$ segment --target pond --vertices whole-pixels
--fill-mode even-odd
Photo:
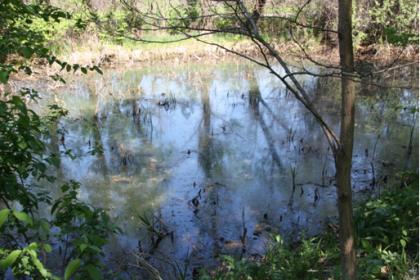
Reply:
[[[79,194],[81,199],[97,207],[107,208],[113,217],[120,216],[117,223],[124,229],[124,236],[116,236],[108,249],[110,265],[118,264],[123,257],[133,252],[144,252],[153,247],[157,249],[151,260],[171,258],[185,261],[191,255],[190,269],[211,265],[222,254],[248,257],[256,253],[264,253],[264,249],[269,243],[268,233],[282,234],[293,240],[301,238],[300,232],[305,231],[308,236],[321,233],[326,220],[336,217],[337,209],[335,170],[332,155],[323,132],[311,115],[278,80],[265,69],[246,61],[208,61],[204,63],[155,65],[130,69],[105,69],[103,76],[92,74],[82,77],[69,76],[66,85],[38,82],[32,83],[43,98],[38,108],[56,102],[71,112],[60,124],[69,133],[63,138],[58,136],[47,141],[50,150],[54,152],[70,149],[80,157],[75,160],[62,156],[62,169],[57,172],[57,185],[47,186],[55,196],[60,195],[59,184],[73,178],[84,185]],[[400,107],[418,106],[418,67],[413,67],[373,77],[357,85],[356,129],[352,175],[352,187],[355,201],[401,183],[399,172],[418,169],[418,115],[395,108]],[[340,117],[340,80],[329,77],[318,78],[300,75],[299,79],[328,124],[338,133]],[[165,239],[152,242],[146,227],[139,217],[147,218],[155,229],[164,233]],[[96,142],[105,149],[103,155],[88,153]],[[324,71],[312,65],[305,65],[309,69],[320,74]],[[153,263],[162,271],[166,265],[163,261]],[[134,273],[135,268],[126,268],[126,273]],[[371,86],[372,82],[384,87]]]

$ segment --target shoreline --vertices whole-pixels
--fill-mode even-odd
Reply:
[[[107,45],[96,43],[99,46],[93,46],[94,42],[89,46],[90,50],[74,51],[67,54],[57,55],[58,59],[65,61],[70,64],[90,65],[91,66],[100,64],[104,69],[117,67],[115,66],[127,63],[129,67],[134,64],[144,64],[148,65],[172,60],[176,63],[188,63],[205,60],[220,59],[226,57],[241,57],[237,54],[231,53],[223,49],[218,46],[210,45],[194,41],[187,41],[180,45],[162,44],[157,48],[149,49],[147,44],[134,48],[133,46]],[[386,64],[392,62],[410,62],[419,60],[419,46],[408,45],[406,48],[386,46],[379,47],[372,45],[365,47],[358,47],[354,52],[354,60],[374,64]],[[338,47],[328,48],[325,45],[309,46],[306,51],[312,59],[321,62],[339,63],[339,54]],[[220,44],[245,56],[257,59],[262,57],[260,50],[252,41],[247,40],[245,41],[221,43]],[[299,45],[293,42],[286,43],[273,40],[272,45],[279,55],[307,60]],[[45,60],[42,61],[34,59],[36,69],[38,70],[49,67]],[[54,65],[53,68],[60,69],[59,65]],[[267,52],[264,52],[269,57],[273,56]]]
[[[82,66],[89,66],[100,65],[102,70],[126,67],[132,69],[162,64],[171,65],[178,65],[194,63],[217,63],[221,61],[236,59],[246,60],[237,54],[231,53],[218,46],[208,45],[194,41],[186,41],[180,45],[175,43],[167,44],[159,44],[158,48],[150,49],[145,45],[139,45],[137,49],[133,46],[105,45],[98,43],[88,44],[90,49],[74,51],[68,54],[57,55],[57,58],[70,64],[78,64]],[[395,65],[395,62],[404,63],[419,61],[419,46],[407,46],[406,48],[385,46],[381,48],[373,54],[368,51],[373,49],[372,45],[355,51],[354,56],[356,63],[367,64],[377,67]],[[311,59],[305,57],[298,44],[292,42],[286,43],[273,40],[272,45],[284,60],[307,61],[316,61],[316,63],[340,66],[338,47],[327,49],[322,45],[309,47],[307,52]],[[45,59],[34,58],[31,62],[33,74],[29,76],[21,71],[11,76],[10,81],[50,79],[49,76],[67,74],[57,63],[50,66]],[[224,42],[223,45],[247,57],[263,62],[263,55],[252,41]],[[83,75],[79,70],[73,74],[71,70],[69,74],[77,76]],[[270,61],[276,59],[270,54],[264,53]],[[12,56],[11,60],[18,60]],[[6,91],[3,86],[2,91]]]

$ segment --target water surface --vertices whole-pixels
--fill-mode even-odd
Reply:
[[[59,136],[48,141],[51,151],[70,149],[80,157],[74,161],[62,156],[62,168],[57,175],[60,183],[73,178],[83,183],[83,187],[79,194],[81,199],[97,207],[108,208],[112,216],[120,216],[118,222],[126,235],[115,238],[114,243],[108,250],[113,253],[109,260],[112,264],[123,255],[138,251],[138,247],[151,248],[151,241],[137,214],[144,215],[154,222],[156,229],[168,234],[156,249],[166,256],[182,259],[188,254],[195,256],[191,267],[201,267],[212,263],[221,254],[249,256],[256,252],[263,253],[268,241],[267,233],[279,233],[297,241],[302,230],[311,235],[320,234],[326,219],[337,216],[335,168],[325,137],[313,117],[274,76],[264,69],[242,61],[231,62],[157,66],[138,69],[105,70],[103,76],[90,74],[86,77],[69,77],[67,85],[36,83],[43,98],[42,104],[57,102],[70,111],[70,115],[60,123],[68,133],[63,142]],[[418,169],[418,116],[395,108],[399,106],[418,106],[418,88],[408,88],[418,85],[418,73],[416,67],[404,71],[404,78],[397,72],[375,77],[364,82],[381,84],[387,87],[379,87],[363,84],[357,85],[356,131],[352,175],[352,186],[355,201],[401,182],[398,171]],[[299,79],[328,124],[339,134],[340,106],[340,83],[338,79],[300,76]],[[106,150],[103,156],[87,154],[96,142]],[[245,227],[247,231],[244,252],[240,246]],[[50,186],[55,196],[61,194],[57,186]],[[318,72],[324,71],[308,64],[310,70]],[[292,176],[296,174],[294,191]],[[410,136],[412,149],[410,155]]]

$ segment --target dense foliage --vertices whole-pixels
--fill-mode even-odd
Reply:
[[[66,279],[76,274],[78,279],[103,279],[101,270],[106,267],[99,261],[104,254],[102,248],[107,244],[110,234],[122,231],[113,224],[105,210],[85,204],[77,199],[77,191],[80,187],[79,183],[71,181],[62,186],[62,196],[56,200],[52,199],[48,191],[43,186],[47,182],[55,182],[52,169],[60,167],[60,157],[65,156],[74,158],[70,150],[56,154],[49,152],[43,141],[65,131],[56,129],[58,120],[68,113],[56,105],[50,105],[48,116],[42,117],[27,107],[27,102],[36,102],[38,96],[36,91],[24,88],[16,96],[7,91],[0,101],[0,197],[3,208],[0,212],[0,275],[3,279],[9,271],[16,277],[29,277],[33,279],[62,279],[53,274],[46,266],[47,254],[55,254],[63,248],[51,245],[57,241],[65,246],[62,271]],[[51,64],[55,62],[68,71],[80,69],[85,74],[88,69],[100,72],[99,67],[79,67],[79,65],[69,65],[49,55],[49,50],[45,46],[45,37],[31,27],[36,17],[46,22],[53,21],[59,22],[62,18],[69,19],[70,15],[48,5],[26,5],[21,1],[11,0],[2,2],[0,9],[1,15],[0,60],[4,63],[7,56],[15,55],[17,59],[8,64],[0,64],[0,82],[4,84],[8,82],[11,73],[18,73],[21,69],[27,74],[33,74],[28,59],[34,56],[45,59]],[[40,204],[51,206],[51,218],[41,217],[39,212]],[[39,254],[43,255],[44,263],[39,260]],[[53,77],[62,80],[58,75]],[[92,154],[98,150],[91,150]]]
[[[379,199],[373,198],[360,203],[354,211],[354,220],[357,242],[358,266],[358,278],[363,279],[417,279],[419,271],[419,198],[418,173],[403,173],[405,179],[410,178],[411,184],[394,190],[384,192]],[[280,235],[272,235],[272,243],[261,260],[257,255],[257,260],[246,259],[236,260],[228,256],[224,257],[225,262],[223,268],[215,271],[207,270],[202,271],[203,279],[329,279],[333,277],[338,280],[341,276],[339,268],[340,259],[339,254],[338,226],[333,222],[327,224],[328,232],[322,237],[305,238],[304,234],[295,241]]]
[[[102,1],[72,1],[58,1],[59,7],[72,15],[47,5],[29,5],[35,12],[40,11],[39,16],[29,19],[23,15],[18,14],[5,20],[12,21],[14,28],[25,30],[35,30],[37,35],[30,35],[34,42],[39,42],[39,34],[43,39],[53,43],[52,48],[57,54],[67,50],[94,40],[98,43],[124,44],[126,36],[139,39],[145,35],[156,34],[155,31],[161,28],[160,35],[177,34],[177,30],[169,27],[179,25],[196,28],[225,28],[242,24],[233,14],[228,5],[221,1],[215,2],[210,5],[205,1],[177,1],[169,3],[164,1],[139,1],[135,2],[123,0],[106,3]],[[281,1],[274,0],[265,2],[262,13],[270,16],[260,18],[259,26],[262,32],[275,38],[292,39],[291,35],[303,45],[310,39],[329,46],[335,46],[339,43],[336,34],[331,32],[326,32],[318,29],[337,30],[338,7],[337,1],[319,0],[315,1]],[[418,1],[409,0],[405,1],[391,0],[374,1],[370,0],[360,0],[353,3],[353,33],[356,50],[359,46],[374,45],[381,46],[387,42],[403,45],[418,43],[418,35],[419,21],[417,16],[419,7]],[[19,49],[27,58],[32,51],[31,48],[21,46]],[[244,1],[251,11],[256,1]],[[306,27],[294,24],[294,16],[298,11],[300,16],[295,20]],[[15,1],[6,1],[6,7]],[[45,24],[46,17],[51,24]],[[14,32],[7,31],[11,36]],[[27,29],[29,22],[31,28]],[[7,29],[2,28],[4,33]],[[306,28],[312,26],[317,28]]]

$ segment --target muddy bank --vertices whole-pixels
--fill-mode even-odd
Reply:
[[[88,64],[97,64],[98,62],[105,67],[111,67],[120,64],[149,63],[154,64],[164,61],[173,60],[178,63],[189,63],[204,60],[220,59],[226,57],[242,55],[254,58],[263,58],[259,47],[251,41],[243,41],[236,43],[228,43],[223,45],[217,46],[201,44],[196,42],[179,46],[164,46],[153,49],[129,49],[119,46],[115,49],[107,49],[101,52],[73,53],[70,57],[70,63],[82,62]],[[365,60],[373,63],[378,62],[384,63],[384,62],[397,60],[406,61],[414,61],[419,59],[419,46],[409,46],[405,48],[373,45],[367,46],[358,46],[354,51],[356,60]],[[339,62],[339,57],[338,47],[332,48],[321,45],[308,47],[305,51],[310,58],[324,61]],[[293,42],[282,42],[274,40],[271,44],[278,53],[283,56],[307,59],[299,45]],[[264,50],[264,54],[270,56],[268,50]],[[232,52],[227,51],[229,48]]]
[[[228,42],[218,45],[208,45],[195,41],[190,40],[182,44],[159,44],[153,45],[143,44],[138,47],[110,46],[103,45],[99,46],[93,42],[88,49],[73,52],[57,57],[61,60],[71,64],[88,65],[96,65],[100,64],[103,68],[126,67],[135,67],[168,63],[180,64],[210,61],[223,61],[227,58],[230,59],[241,56],[248,57],[258,60],[264,60],[263,56],[257,45],[250,41]],[[354,51],[356,60],[382,65],[392,63],[397,60],[401,62],[414,61],[419,60],[419,46],[407,46],[406,48],[374,45],[356,47]],[[284,58],[307,59],[311,59],[329,64],[339,62],[339,53],[337,47],[333,48],[322,45],[315,45],[305,48],[306,56],[297,43],[273,40],[271,44],[276,51]],[[49,67],[47,62],[43,59],[38,60],[34,59],[33,64],[39,74],[37,78],[43,75],[49,76],[59,72],[62,69],[57,65]],[[264,53],[268,58],[273,57],[265,49]],[[232,52],[227,51],[228,48]]]

